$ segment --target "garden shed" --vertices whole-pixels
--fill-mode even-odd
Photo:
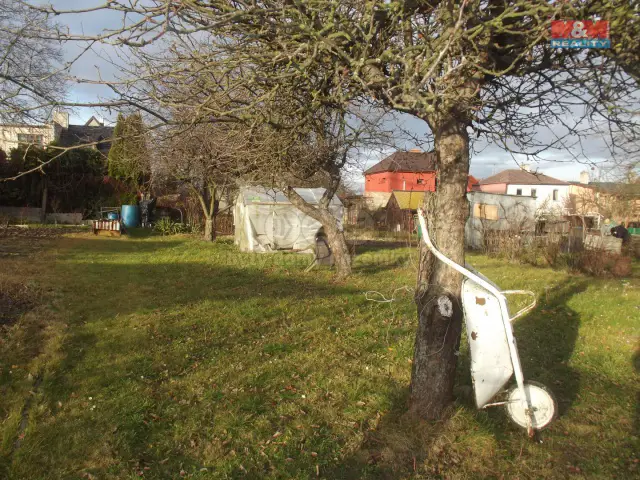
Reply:
[[[282,192],[264,187],[245,187],[240,189],[234,207],[234,230],[235,244],[239,246],[241,251],[250,252],[266,252],[280,250],[305,251],[313,251],[316,244],[316,237],[321,231],[321,224],[296,208]],[[321,188],[295,188],[296,192],[309,203],[317,205],[326,189]],[[340,200],[335,195],[330,204],[330,210],[340,222],[343,217],[343,206]]]
[[[394,190],[387,204],[386,211],[387,211],[386,220],[387,225],[390,230],[398,232],[402,231],[411,233],[415,230],[416,226],[415,216],[419,207],[422,206],[425,200],[425,196],[431,192],[417,191],[402,191]]]

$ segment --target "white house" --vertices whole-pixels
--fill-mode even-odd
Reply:
[[[536,172],[529,171],[527,167],[521,169],[509,169],[487,178],[479,182],[480,191],[484,192],[529,197],[534,198],[538,215],[542,213],[562,213],[566,206],[570,191],[570,183]]]

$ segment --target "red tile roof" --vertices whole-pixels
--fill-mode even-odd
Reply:
[[[399,151],[392,154],[381,161],[364,172],[365,175],[383,172],[431,172],[436,171],[436,152],[429,152]]]
[[[497,184],[511,184],[534,185],[568,185],[569,183],[546,175],[541,173],[530,172],[520,169],[508,169],[480,181],[480,185]]]

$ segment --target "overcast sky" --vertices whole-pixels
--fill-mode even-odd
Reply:
[[[485,178],[504,169],[511,168],[518,168],[518,164],[527,163],[545,174],[564,180],[578,180],[581,171],[588,170],[593,178],[597,178],[599,171],[593,164],[606,164],[609,158],[604,141],[596,137],[591,137],[581,147],[580,152],[551,151],[541,155],[542,161],[534,162],[523,156],[514,159],[511,154],[494,145],[483,143],[477,143],[471,159],[471,173],[478,178]],[[123,21],[117,12],[98,12],[79,15],[61,15],[56,17],[56,21],[69,27],[73,32],[98,33],[105,29],[116,28]],[[110,55],[113,59],[112,52],[106,47],[101,46],[87,53],[74,64],[71,74],[84,79],[112,78],[116,71],[115,67],[103,59]],[[80,84],[71,84],[67,100],[71,102],[95,102],[110,96],[110,90],[104,86]],[[71,123],[83,123],[92,115],[113,121],[118,112],[84,108],[78,108],[71,113]],[[405,115],[399,118],[403,128],[420,137],[428,137],[428,128],[424,122],[416,118]],[[50,2],[58,9],[80,8],[103,3],[102,0],[54,0]],[[363,168],[367,168],[379,161],[390,151],[381,152],[369,152],[362,161]],[[70,58],[77,55],[78,47],[73,45],[65,45],[65,57]],[[351,176],[351,183],[357,188],[362,188],[364,181],[359,173]],[[415,144],[408,142],[403,144],[406,149],[416,148]],[[545,134],[542,127],[540,138],[544,138]],[[581,158],[583,163],[574,160],[575,157]]]

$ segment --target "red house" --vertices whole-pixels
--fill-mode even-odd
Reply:
[[[436,169],[436,161],[437,157],[435,152],[424,152],[420,150],[412,150],[405,152],[401,151],[395,152],[364,172],[365,178],[365,196],[371,196],[376,192],[384,192],[389,194],[395,190],[410,191],[435,191],[437,186]],[[470,175],[467,190],[471,190],[473,185],[478,184],[478,180]]]
[[[365,194],[372,192],[385,192],[390,193],[395,190],[436,191],[436,152],[423,152],[419,150],[412,150],[407,152],[397,151],[364,172],[365,178]]]

